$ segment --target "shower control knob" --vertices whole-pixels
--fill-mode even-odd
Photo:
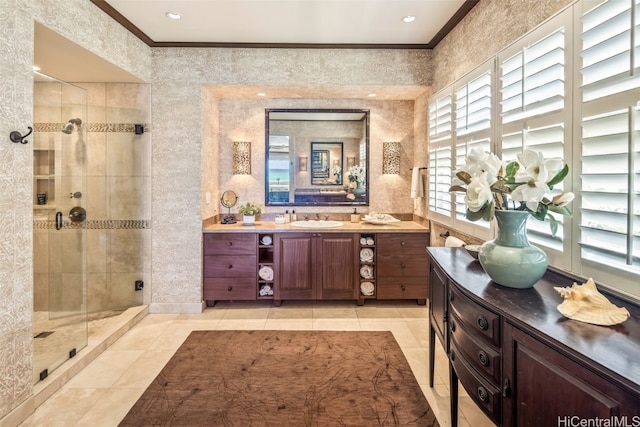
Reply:
[[[86,211],[84,208],[80,207],[73,207],[70,211],[69,215],[69,219],[73,222],[81,222],[85,220],[86,218]]]
[[[78,191],[79,192],[70,193],[70,198],[76,198],[78,199],[82,197],[82,193]]]

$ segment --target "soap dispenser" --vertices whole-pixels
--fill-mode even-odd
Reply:
[[[357,208],[354,208],[353,214],[351,214],[350,218],[350,222],[353,223],[358,223],[360,220],[360,216],[357,212]]]

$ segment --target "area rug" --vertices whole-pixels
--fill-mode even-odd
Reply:
[[[119,426],[235,426],[320,427],[343,426],[365,427],[380,426],[439,426],[437,421],[416,380],[399,346],[390,332],[274,331],[193,331],[121,422]]]

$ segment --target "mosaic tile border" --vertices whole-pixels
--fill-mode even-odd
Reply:
[[[151,220],[89,220],[82,223],[65,222],[63,225],[63,229],[127,229],[131,230],[140,229],[151,229]],[[55,220],[33,220],[33,229],[36,230],[55,229]]]
[[[126,123],[90,123],[81,125],[89,132],[96,133],[134,133],[136,124]],[[66,123],[34,123],[33,128],[35,132],[60,132]],[[148,132],[150,129],[148,124],[143,124],[144,132]]]

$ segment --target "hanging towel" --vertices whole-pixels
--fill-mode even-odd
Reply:
[[[410,194],[412,199],[416,199],[420,197],[424,197],[424,188],[421,171],[422,168],[418,167],[413,167],[412,171],[411,190]]]

